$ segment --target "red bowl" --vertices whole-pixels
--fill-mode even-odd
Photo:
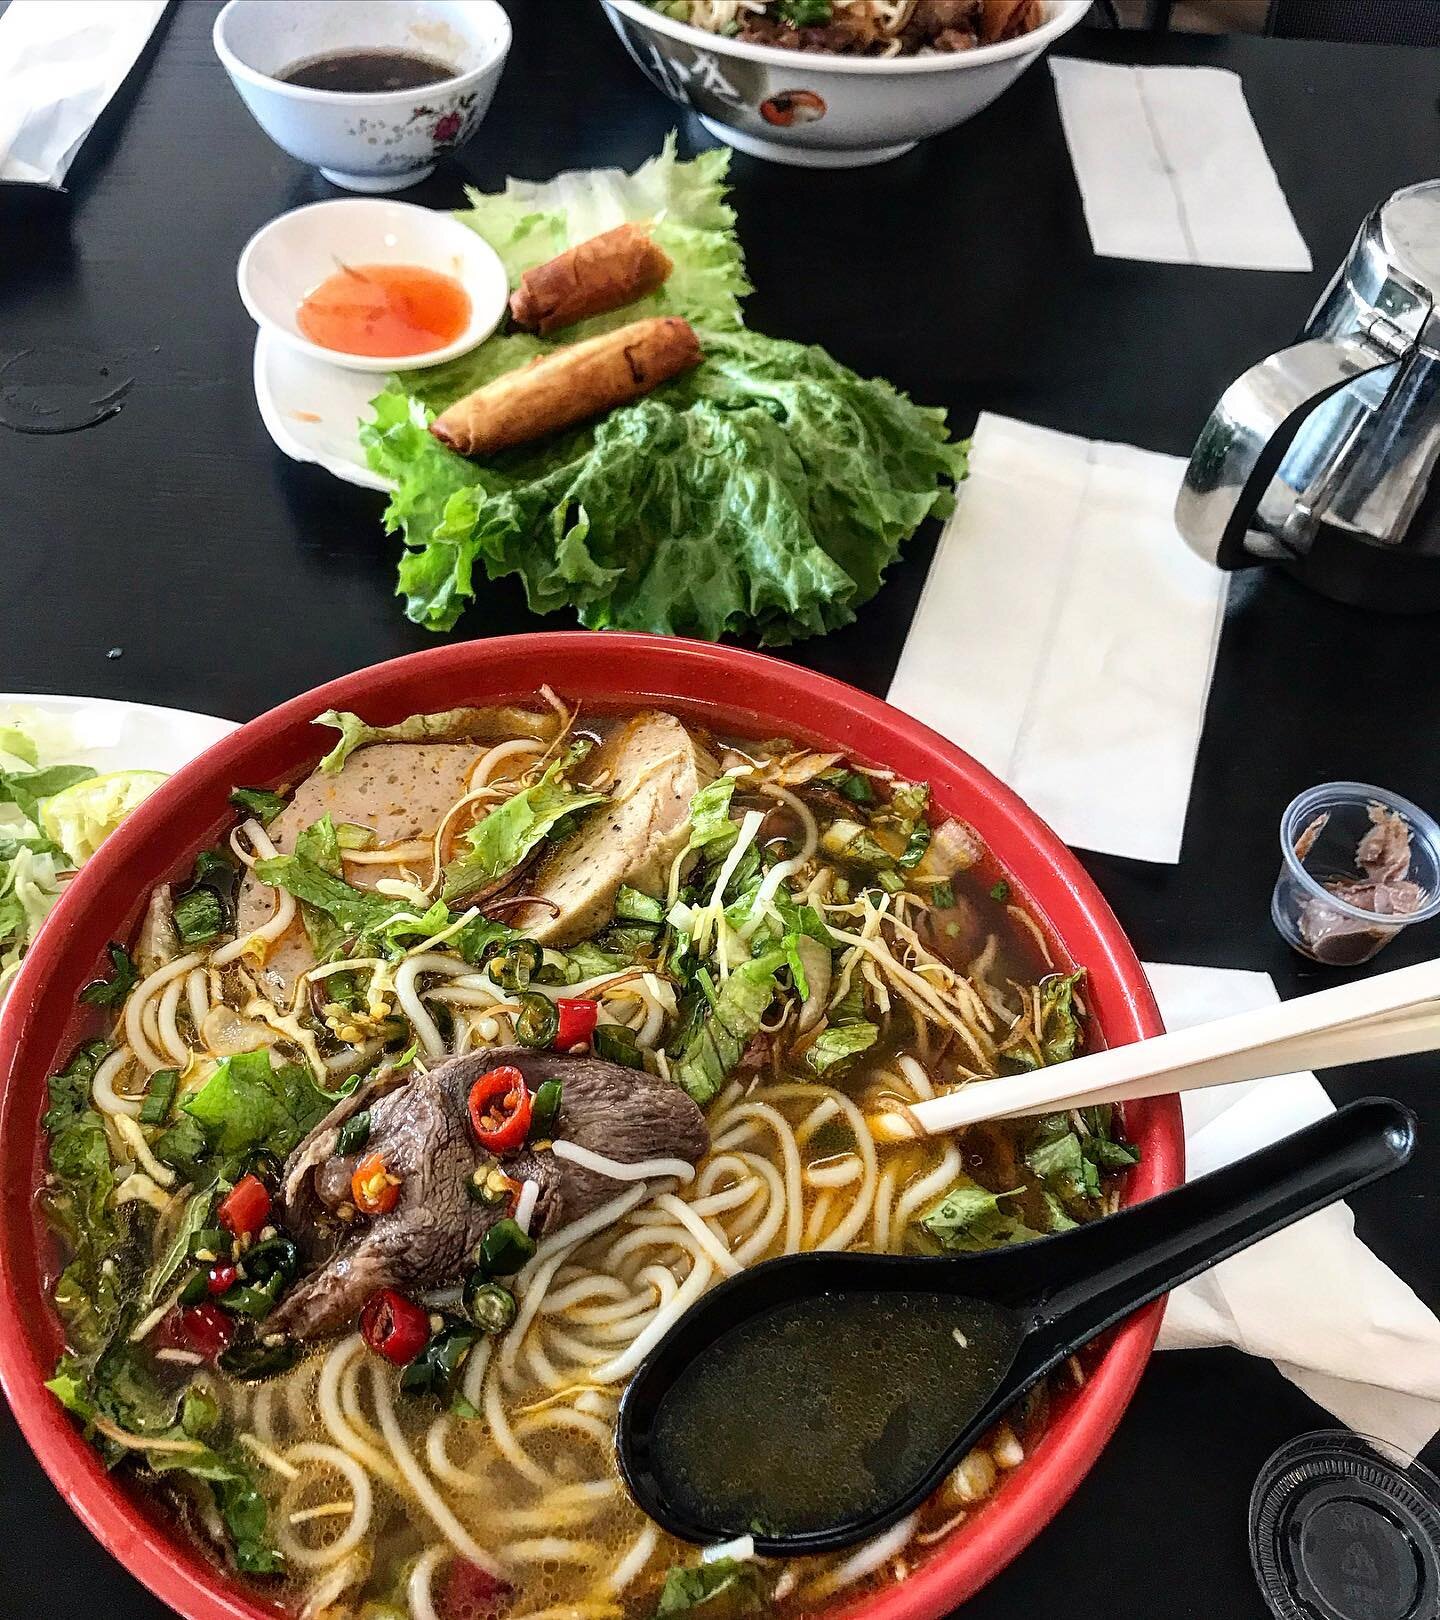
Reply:
[[[0,1214],[0,1383],[40,1463],[87,1526],[127,1569],[188,1620],[261,1620],[281,1612],[234,1581],[170,1527],[155,1506],[111,1477],[42,1384],[53,1368],[61,1336],[44,1287],[52,1250],[32,1195],[43,1173],[40,1126],[46,1079],[87,1029],[77,1011],[77,992],[95,973],[107,941],[127,937],[153,884],[181,876],[233,815],[226,798],[233,785],[292,780],[328,746],[310,722],[326,708],[357,710],[373,721],[390,722],[416,712],[523,697],[543,682],[592,706],[651,699],[752,732],[823,742],[932,784],[936,805],[972,823],[1015,886],[1073,960],[1089,968],[1086,1000],[1106,1044],[1122,1044],[1161,1032],[1160,1018],[1142,969],[1113,914],[1068,849],[1017,797],[953,744],[877,699],[788,663],[737,649],[640,635],[557,633],[443,646],[350,675],[272,710],[206,751],[137,809],[70,886],[23,966],[0,1016],[0,1169],[7,1192]],[[846,1620],[933,1620],[974,1592],[1031,1541],[1074,1490],[1117,1424],[1153,1347],[1162,1309],[1159,1302],[1134,1316],[1111,1338],[1082,1392],[1059,1415],[1023,1467],[1007,1477],[997,1496],[903,1582],[845,1605]],[[1177,1100],[1169,1098],[1131,1107],[1126,1122],[1144,1157],[1128,1179],[1127,1202],[1153,1196],[1183,1180],[1183,1137]]]

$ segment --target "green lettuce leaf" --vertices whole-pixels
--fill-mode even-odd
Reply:
[[[605,795],[576,790],[562,780],[567,761],[559,761],[548,768],[538,783],[508,798],[466,832],[467,851],[445,869],[444,897],[447,902],[460,899],[517,867],[566,818],[601,802]]]
[[[313,724],[339,729],[342,738],[320,762],[320,769],[327,775],[338,774],[353,751],[377,742],[402,742],[409,743],[465,741],[494,742],[522,736],[548,741],[556,735],[560,722],[554,711],[535,711],[510,706],[462,707],[446,711],[413,715],[394,725],[373,726],[354,713],[330,710],[317,717]]]
[[[874,1045],[879,1035],[879,1029],[868,1021],[827,1027],[805,1051],[806,1066],[819,1076],[837,1072],[859,1055]]]
[[[183,1105],[183,1112],[198,1123],[204,1131],[211,1151],[233,1165],[261,1148],[283,1159],[330,1109],[337,1099],[316,1086],[307,1067],[293,1063],[273,1068],[268,1051],[262,1050],[224,1058],[202,1088]]]
[[[471,193],[472,209],[460,215],[501,253],[512,279],[570,244],[627,220],[645,221],[676,264],[675,273],[656,294],[543,340],[523,333],[494,337],[459,361],[393,380],[359,433],[370,463],[394,488],[385,528],[404,537],[399,583],[409,618],[438,631],[451,628],[476,590],[477,577],[519,574],[533,612],[573,608],[584,624],[706,636],[750,629],[774,644],[850,623],[856,607],[874,595],[901,545],[928,515],[949,510],[951,483],[964,472],[964,448],[948,441],[942,411],[919,409],[885,382],[864,380],[820,350],[751,333],[740,324],[739,301],[749,288],[724,191],[728,155],[714,151],[680,164],[672,145],[633,177],[607,171],[537,186],[515,182],[499,197]],[[431,417],[463,395],[556,348],[637,319],[664,313],[684,315],[700,332],[706,359],[693,371],[598,422],[477,464],[446,451],[426,430]]]
[[[778,949],[747,961],[730,973],[708,1008],[696,1016],[670,1066],[671,1077],[703,1108],[718,1094],[731,1070],[739,1063],[746,1044],[757,1032],[778,988],[777,974],[789,964],[786,951]]]
[[[964,1252],[989,1248],[1032,1239],[1041,1235],[1003,1207],[1001,1201],[1013,1196],[1021,1189],[992,1192],[966,1177],[921,1219],[922,1228],[945,1249]]]
[[[655,1612],[657,1617],[679,1614],[697,1613],[726,1618],[742,1615],[763,1615],[769,1611],[758,1567],[752,1563],[740,1563],[733,1559],[722,1558],[690,1567],[672,1567],[667,1573]]]
[[[707,859],[721,857],[729,851],[739,831],[739,825],[731,820],[729,813],[736,780],[729,776],[720,776],[699,790],[692,796],[689,808],[690,831],[686,847],[687,852],[702,851]]]

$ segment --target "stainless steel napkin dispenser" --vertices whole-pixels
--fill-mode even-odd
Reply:
[[[1401,189],[1371,213],[1296,343],[1251,368],[1226,390],[1199,436],[1177,503],[1176,523],[1192,550],[1223,569],[1239,569],[1266,562],[1280,564],[1324,594],[1352,604],[1400,613],[1440,610],[1440,381],[1440,179]]]

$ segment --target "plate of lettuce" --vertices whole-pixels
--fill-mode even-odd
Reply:
[[[929,516],[946,516],[966,467],[966,445],[949,437],[943,410],[920,406],[883,380],[862,378],[821,349],[758,333],[745,324],[742,304],[750,288],[726,190],[729,151],[714,149],[682,162],[672,139],[638,171],[583,170],[540,183],[510,181],[503,193],[468,192],[469,206],[456,216],[496,248],[512,280],[581,241],[628,222],[643,222],[676,266],[664,286],[622,309],[546,337],[504,331],[449,365],[391,377],[369,403],[353,446],[337,444],[336,426],[355,404],[354,384],[327,404],[321,379],[291,377],[279,353],[257,358],[257,393],[279,447],[351,480],[390,490],[384,525],[401,543],[397,591],[412,622],[449,632],[487,578],[518,575],[534,613],[575,612],[582,625],[781,644],[841,627],[876,593],[901,548]],[[547,352],[652,315],[683,315],[700,335],[705,358],[697,368],[592,423],[481,462],[459,457],[430,436],[428,423],[456,399]]]

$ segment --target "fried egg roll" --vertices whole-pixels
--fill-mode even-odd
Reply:
[[[644,396],[665,381],[697,365],[702,357],[699,340],[688,322],[675,316],[644,320],[540,357],[459,400],[431,423],[430,432],[444,444],[464,455],[483,455],[535,441]]]
[[[621,308],[661,286],[673,271],[673,261],[655,244],[646,230],[636,224],[626,224],[581,243],[545,263],[526,272],[510,301],[511,315],[518,325],[545,335],[589,317]]]

